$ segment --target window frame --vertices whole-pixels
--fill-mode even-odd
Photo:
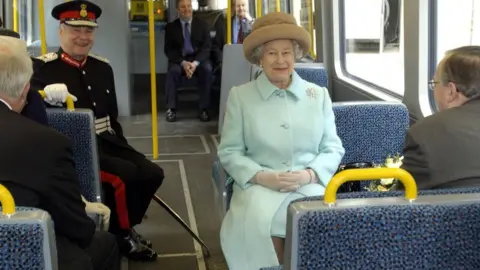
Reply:
[[[357,82],[371,89],[375,89],[396,99],[402,100],[404,95],[402,95],[392,90],[383,87],[354,75],[347,71],[346,64],[347,46],[346,42],[345,29],[345,0],[338,0],[338,14],[339,18],[338,22],[339,38],[339,59],[340,67],[341,71],[345,77],[349,79]],[[400,31],[403,31],[404,25],[400,25],[401,28]],[[405,77],[405,71],[404,74]],[[404,91],[405,94],[405,88]]]
[[[437,24],[438,16],[438,4],[437,0],[429,0],[429,40],[430,48],[428,57],[428,68],[429,80],[433,79],[437,66],[438,41],[438,22]],[[438,112],[438,107],[435,101],[434,92],[428,88],[428,85],[426,85],[428,92],[428,96],[432,114]]]

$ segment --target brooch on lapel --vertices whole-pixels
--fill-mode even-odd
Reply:
[[[316,90],[313,88],[308,88],[306,91],[307,96],[311,99],[316,99],[316,94],[317,96]]]

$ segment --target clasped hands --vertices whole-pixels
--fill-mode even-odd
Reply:
[[[188,79],[190,79],[193,75],[197,67],[197,65],[193,62],[184,61],[182,64],[182,66]]]
[[[301,186],[315,182],[314,172],[310,169],[301,170],[290,172],[282,172],[280,173],[264,171],[258,172],[253,179],[253,182],[268,188],[282,192],[290,192],[298,190]]]

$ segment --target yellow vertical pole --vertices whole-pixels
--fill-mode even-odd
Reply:
[[[18,22],[19,24],[18,15],[18,0],[13,0],[13,30],[18,33],[19,31],[19,27]]]
[[[256,4],[257,4],[256,7],[256,17],[257,19],[261,17],[262,16],[262,12],[263,0],[255,0],[257,1]]]
[[[315,53],[314,42],[314,31],[313,12],[313,6],[312,1],[314,0],[308,0],[308,16],[309,32],[311,37],[310,42],[310,52],[312,56],[312,57],[316,59]]]
[[[227,40],[227,44],[231,44],[232,42],[232,6],[232,2],[229,0],[227,0],[225,1],[229,1],[229,4],[227,6]]]
[[[39,17],[40,30],[41,46],[41,51],[42,55],[45,55],[47,52],[46,38],[45,25],[44,6],[44,0],[37,0],[38,2],[38,7],[37,5]]]
[[[152,141],[153,155],[153,159],[158,159],[158,140],[157,117],[157,103],[156,90],[157,92],[156,85],[156,73],[155,58],[156,60],[155,51],[155,44],[154,21],[154,7],[153,0],[148,0],[148,9],[149,13],[148,17],[149,23],[149,41],[150,57],[151,93],[152,118]]]
[[[280,0],[276,0],[276,12],[280,12],[281,10],[281,5]]]

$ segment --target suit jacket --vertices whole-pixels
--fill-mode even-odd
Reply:
[[[54,130],[34,122],[21,115],[10,110],[4,103],[0,101],[0,130],[5,131],[0,134],[0,181],[11,193],[15,200],[16,205],[43,209],[50,214],[54,222],[56,235],[64,237],[84,248],[89,245],[95,232],[95,225],[92,219],[88,217],[85,211],[85,205],[81,199],[81,194],[69,139]]]
[[[226,21],[224,16],[220,16],[215,23],[214,28],[216,32],[215,37],[212,43],[213,61],[217,64],[222,62],[223,56],[223,48],[227,41],[227,30]],[[251,33],[254,20],[249,20],[245,25],[243,29],[244,34],[244,38]],[[235,16],[231,16],[232,26],[232,44],[235,36],[234,29]]]
[[[27,99],[27,103],[23,109],[21,113],[21,114],[30,119],[34,121],[43,125],[48,126],[48,119],[46,111],[46,107],[44,102],[38,91],[32,90],[28,92]]]
[[[201,62],[210,58],[211,48],[210,28],[206,22],[198,18],[193,17],[191,23],[191,31],[190,29],[191,42],[194,52],[192,55],[183,56],[184,38],[183,31],[180,19],[177,19],[167,24],[165,30],[165,42],[164,51],[170,63],[179,64],[184,60]]]
[[[48,125],[48,120],[45,103],[39,93],[35,89],[31,89],[27,96],[27,102],[21,113],[23,115],[32,120],[44,125]],[[30,58],[32,59],[33,69],[39,62],[43,62],[40,60],[35,58]],[[43,89],[38,89],[41,90]]]
[[[404,158],[402,168],[411,173],[417,183],[419,189],[453,188],[470,187],[480,186],[480,161],[479,157],[480,149],[480,100],[472,100],[461,106],[436,113],[414,124],[408,131],[406,135],[404,151]]]
[[[221,141],[218,150],[218,157],[222,165],[234,181],[234,190],[230,208],[222,223],[221,238],[222,247],[230,269],[258,269],[265,265],[274,265],[278,263],[276,254],[271,243],[271,230],[277,223],[271,223],[277,211],[285,211],[288,204],[296,195],[313,196],[323,195],[325,188],[339,166],[344,153],[342,143],[336,131],[335,119],[328,90],[306,81],[294,71],[292,82],[288,90],[280,90],[270,82],[264,72],[255,80],[232,89],[229,93]],[[279,192],[249,182],[261,170],[279,172],[302,170],[306,168],[314,170],[319,179],[319,183],[302,186],[297,193]],[[286,201],[285,208],[280,207]]]

